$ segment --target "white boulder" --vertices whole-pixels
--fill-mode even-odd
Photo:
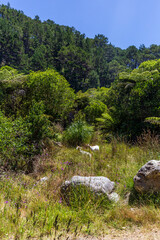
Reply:
[[[90,190],[97,195],[104,194],[108,197],[109,200],[117,202],[119,199],[119,197],[117,193],[113,192],[115,185],[115,183],[111,181],[106,177],[101,176],[91,177],[76,176],[72,177],[70,181],[65,181],[61,188],[61,192],[65,199],[66,197],[67,199],[67,193],[70,192],[72,186],[73,188],[82,185],[80,186],[84,186]]]

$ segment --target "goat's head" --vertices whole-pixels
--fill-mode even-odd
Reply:
[[[76,147],[77,151],[78,150],[82,148],[79,146]]]
[[[86,147],[90,147],[90,145],[88,144],[86,144]]]

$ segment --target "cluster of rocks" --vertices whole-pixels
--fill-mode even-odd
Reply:
[[[64,183],[61,187],[61,193],[64,199],[68,202],[68,196],[71,190],[72,188],[72,190],[78,186],[82,186],[94,193],[94,194],[98,196],[103,194],[107,199],[111,201],[118,202],[119,198],[118,194],[114,191],[115,187],[115,183],[111,181],[106,177],[101,176],[95,177],[73,176],[69,181],[65,181]],[[138,172],[134,178],[134,186],[137,191],[143,193],[149,193],[160,192],[160,161],[154,160],[150,160],[152,161],[147,162]]]

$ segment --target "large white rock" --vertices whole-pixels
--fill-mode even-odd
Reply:
[[[98,195],[103,194],[105,194],[108,198],[109,200],[117,202],[119,199],[119,197],[117,193],[113,192],[115,185],[115,183],[111,181],[106,177],[101,176],[95,177],[89,177],[77,176],[73,176],[70,181],[65,181],[61,188],[61,192],[66,199],[67,195],[67,194],[70,190],[72,186],[73,188],[80,185],[83,186],[84,186],[93,192]]]
[[[160,192],[160,161],[155,160],[151,160],[145,164],[138,172],[136,176],[135,176],[133,180],[134,180],[134,186],[136,190],[140,192],[147,193]]]

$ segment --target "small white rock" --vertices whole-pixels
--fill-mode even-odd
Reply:
[[[48,180],[48,177],[44,177],[40,179],[40,182],[44,182]]]

